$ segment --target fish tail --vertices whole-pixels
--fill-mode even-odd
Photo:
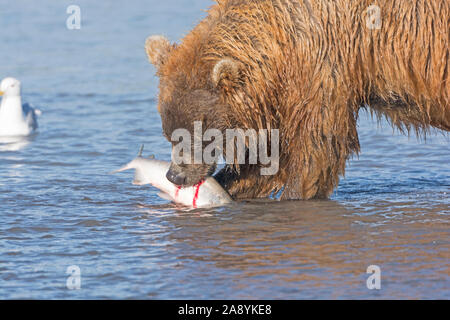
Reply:
[[[122,172],[127,170],[134,169],[133,165],[132,167],[132,162],[131,162],[126,165],[118,169],[111,172],[110,173],[110,174],[114,174]]]

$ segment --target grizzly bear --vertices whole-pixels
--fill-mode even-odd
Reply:
[[[362,108],[370,109],[378,116],[385,116],[394,126],[406,131],[412,129],[423,135],[431,127],[450,131],[449,74],[450,1],[438,0],[220,0],[209,9],[208,14],[179,44],[173,44],[161,36],[150,36],[146,42],[146,52],[160,79],[158,109],[161,116],[164,135],[170,140],[174,129],[184,128],[192,132],[194,121],[200,121],[204,128],[216,128],[223,132],[228,128],[279,129],[279,171],[273,175],[260,175],[261,164],[228,164],[214,176],[234,198],[252,198],[276,195],[283,199],[308,199],[329,197],[344,172],[347,159],[360,151],[357,129],[358,112]],[[180,186],[194,185],[215,172],[217,166],[209,164],[175,164],[173,160],[167,178]]]

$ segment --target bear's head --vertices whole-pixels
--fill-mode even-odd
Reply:
[[[215,137],[208,141],[202,141],[195,146],[196,141],[193,136],[201,129],[201,136],[209,129],[220,133],[224,142],[225,140],[224,131],[233,126],[233,116],[228,107],[221,97],[226,86],[236,82],[240,74],[239,64],[232,59],[224,58],[211,63],[206,63],[195,61],[189,55],[189,61],[179,53],[176,45],[172,44],[163,36],[151,36],[146,41],[145,47],[149,60],[155,67],[160,80],[159,89],[159,99],[158,110],[161,116],[164,136],[172,143],[172,162],[166,177],[176,185],[185,186],[193,186],[215,172],[217,162],[195,161],[195,150],[200,150],[203,155],[203,150],[214,141]],[[179,139],[179,132],[188,132],[190,136],[190,154],[185,154],[187,150],[175,147],[184,139]],[[225,150],[218,150],[214,152],[217,156]]]

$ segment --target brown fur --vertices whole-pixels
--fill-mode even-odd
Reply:
[[[169,137],[172,130],[179,127],[190,128],[194,119],[203,121],[206,127],[231,128],[280,129],[280,170],[276,176],[259,176],[259,165],[246,165],[227,167],[216,176],[235,198],[267,197],[272,192],[282,191],[282,199],[307,199],[328,197],[344,173],[346,162],[350,155],[360,152],[356,125],[359,108],[367,107],[378,115],[385,115],[396,127],[416,130],[421,134],[431,126],[450,131],[449,80],[449,56],[450,2],[439,0],[285,0],[222,0],[211,8],[207,17],[185,37],[180,45],[170,45],[161,39],[147,42],[146,48],[151,62],[157,66],[160,79],[160,110],[165,134]],[[381,30],[366,28],[367,8],[374,3],[381,8]],[[200,172],[198,167],[174,168],[192,178],[189,185],[214,171],[206,166]]]

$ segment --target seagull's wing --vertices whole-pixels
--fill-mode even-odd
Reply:
[[[34,107],[32,104],[28,103],[24,103],[22,106],[24,114],[28,114],[30,112],[34,112],[36,116],[41,116],[42,112],[42,111]]]

